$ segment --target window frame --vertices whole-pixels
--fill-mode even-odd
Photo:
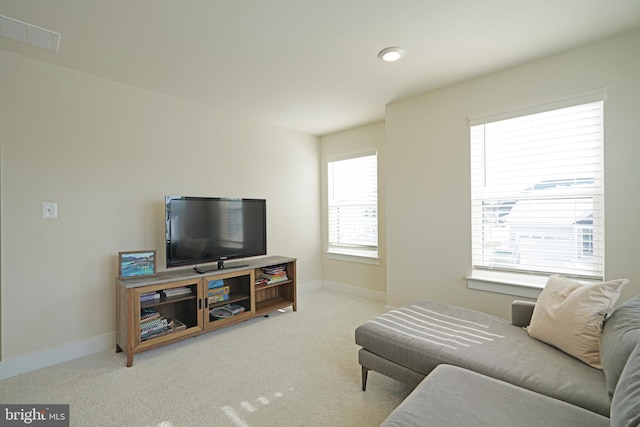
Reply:
[[[547,277],[554,273],[534,273],[522,271],[505,271],[475,268],[472,256],[471,274],[467,275],[468,288],[525,297],[536,298],[544,287]],[[469,131],[472,126],[536,114],[548,111],[595,102],[602,102],[602,135],[600,181],[601,179],[600,195],[601,211],[604,215],[604,159],[605,111],[606,91],[602,89],[597,89],[543,103],[501,113],[469,118]],[[605,262],[604,253],[604,216],[597,225],[601,231],[601,247],[597,250],[601,251],[600,275],[591,277],[578,277],[583,283],[595,282],[603,279]],[[473,234],[471,238],[472,250],[475,243]],[[594,217],[594,228],[597,221]],[[471,131],[469,135],[471,139]]]
[[[377,150],[374,149],[370,150],[360,151],[339,156],[334,156],[326,158],[326,171],[327,175],[326,179],[327,191],[327,230],[326,239],[327,245],[326,250],[327,258],[331,259],[377,265],[379,262],[379,234],[380,230],[379,201],[379,156]],[[376,207],[375,222],[376,245],[366,246],[336,244],[331,241],[331,223],[332,217],[331,212],[332,206],[331,193],[331,163],[352,160],[371,156],[375,156],[375,178],[376,198],[375,203]]]

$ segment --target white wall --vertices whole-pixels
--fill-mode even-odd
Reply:
[[[322,258],[322,272],[323,286],[329,287],[383,301],[386,301],[386,232],[384,170],[384,152],[385,130],[384,121],[367,125],[328,135],[321,137],[321,156],[322,232],[322,249],[324,253],[328,247],[328,231],[327,160],[360,153],[378,151],[378,201],[379,223],[379,263],[374,265],[342,260],[330,259],[323,253]]]
[[[637,243],[640,239],[640,166],[640,119],[640,31],[629,34],[439,90],[386,106],[387,242],[387,297],[390,305],[397,306],[417,298],[425,298],[454,303],[508,317],[509,304],[515,297],[467,289],[465,278],[471,271],[470,225],[469,117],[502,112],[602,87],[607,89],[605,108],[606,253],[605,272],[607,279],[626,277],[632,281],[622,293],[620,302],[640,293]]]
[[[297,257],[299,284],[320,280],[319,139],[213,110],[205,107],[0,51],[0,122],[2,198],[2,232],[1,331],[3,360],[105,336],[111,344],[115,327],[115,277],[117,273],[117,252],[127,250],[158,249],[160,267],[164,265],[164,194],[267,198],[268,253]],[[60,207],[58,220],[42,220],[40,214],[42,201],[57,201]]]

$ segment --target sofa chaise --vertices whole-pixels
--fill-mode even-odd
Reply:
[[[635,297],[611,312],[626,279],[586,287],[560,277],[552,277],[537,302],[513,301],[511,322],[498,317],[456,306],[430,301],[417,301],[381,315],[359,326],[355,332],[356,343],[362,347],[359,351],[359,362],[362,367],[362,389],[366,390],[368,372],[374,371],[417,387],[412,393],[385,421],[385,425],[564,425],[597,426],[621,421],[617,425],[638,425],[640,421],[640,296]],[[566,336],[552,345],[553,337],[534,337],[532,321],[537,319],[537,330],[545,326],[553,333],[559,326],[579,322],[590,323],[596,334],[586,339],[590,348],[565,348]],[[550,315],[552,321],[558,307],[565,312],[546,326],[540,319]],[[591,313],[585,317],[583,307],[588,307]],[[566,310],[573,310],[568,317]]]

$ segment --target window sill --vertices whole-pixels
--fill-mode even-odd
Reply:
[[[468,288],[472,289],[523,297],[537,299],[539,295],[546,283],[548,278],[543,276],[532,276],[523,274],[487,271],[474,270],[471,275],[466,277]]]
[[[364,251],[341,249],[329,249],[326,253],[328,259],[375,265],[379,265],[380,261],[378,257],[378,251]]]
[[[549,276],[538,276],[523,274],[504,272],[477,270],[473,270],[470,276],[466,276],[468,288],[472,289],[530,298],[537,299],[540,293],[546,285]],[[602,280],[594,279],[571,279],[584,285],[598,283],[602,282]]]

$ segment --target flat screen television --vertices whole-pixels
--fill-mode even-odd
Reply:
[[[207,271],[225,268],[223,261],[265,255],[267,250],[266,233],[266,200],[262,199],[191,197],[178,196],[165,196],[166,268],[194,265],[194,269],[201,273]],[[217,262],[217,266],[199,266],[197,265]]]

